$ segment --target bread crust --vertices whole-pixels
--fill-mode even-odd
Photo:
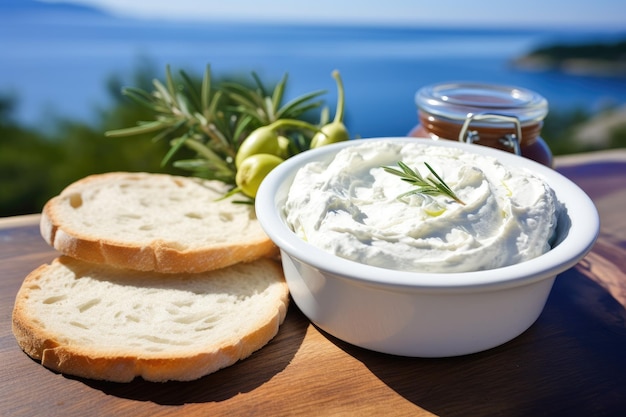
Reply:
[[[196,379],[221,369],[249,356],[269,342],[277,333],[286,316],[289,300],[288,290],[281,267],[271,259],[260,259],[247,266],[268,275],[280,287],[273,292],[273,302],[258,307],[261,314],[254,314],[255,320],[247,333],[237,336],[234,330],[230,336],[216,341],[208,338],[202,346],[196,346],[184,352],[152,352],[128,346],[95,346],[81,343],[80,339],[63,333],[48,319],[38,316],[32,297],[33,293],[47,290],[51,275],[61,270],[63,274],[74,274],[68,280],[74,280],[93,273],[93,267],[81,261],[61,256],[48,265],[43,265],[31,272],[25,279],[17,295],[12,316],[12,329],[17,342],[24,352],[47,368],[62,373],[86,378],[116,382],[130,382],[138,376],[148,381],[163,382],[170,380],[187,381]],[[212,272],[207,272],[203,278],[210,280]],[[111,274],[124,274],[124,270],[115,272]],[[165,281],[156,279],[161,286]],[[107,279],[101,275],[98,279]]]
[[[180,177],[163,174],[115,172],[88,176],[66,187],[59,195],[52,198],[43,207],[40,224],[40,232],[45,241],[63,254],[89,262],[137,270],[170,273],[193,273],[216,269],[242,262],[249,262],[262,257],[276,257],[279,253],[278,249],[262,230],[256,219],[253,206],[248,206],[245,214],[250,225],[248,234],[239,236],[235,233],[228,235],[228,241],[217,244],[209,239],[202,245],[188,248],[181,242],[156,236],[148,242],[139,243],[125,237],[123,231],[115,236],[104,236],[84,225],[77,227],[68,217],[74,215],[67,209],[73,195],[95,190],[99,187],[107,186],[112,183],[132,180],[157,183],[166,181],[189,185],[200,184],[196,189],[207,194],[202,196],[206,200],[210,200],[208,204],[220,205],[221,210],[228,210],[227,205],[236,206],[231,200],[215,201],[229,190],[225,185],[216,181],[201,180],[196,178]],[[178,206],[172,205],[166,210],[158,211],[159,216],[183,215],[175,212]],[[153,199],[158,200],[161,196],[155,194]],[[144,211],[150,211],[151,207],[146,207]],[[115,198],[110,204],[116,204]],[[239,203],[236,208],[242,210]],[[112,216],[116,213],[108,211]],[[125,203],[120,199],[120,205]],[[157,213],[154,209],[151,214]],[[224,228],[226,235],[228,230]]]

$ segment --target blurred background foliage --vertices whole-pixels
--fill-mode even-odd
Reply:
[[[154,116],[149,110],[127,99],[119,93],[124,86],[119,75],[113,75],[105,82],[113,103],[108,107],[97,111],[96,122],[88,123],[54,117],[38,126],[24,126],[14,120],[13,113],[19,103],[19,97],[0,96],[0,216],[38,213],[48,199],[57,194],[67,185],[87,175],[113,171],[132,171],[163,172],[188,176],[188,171],[180,171],[169,165],[161,166],[162,159],[169,149],[169,144],[165,142],[153,142],[151,135],[122,138],[108,138],[103,135],[106,131],[135,125],[138,120],[151,120]],[[626,127],[617,128],[610,132],[610,137],[600,142],[572,140],[577,130],[595,116],[583,110],[562,112],[552,108],[543,127],[542,135],[556,155],[593,151],[601,149],[626,147]],[[140,65],[132,75],[131,85],[148,91],[152,90],[152,79],[159,78],[157,70]],[[618,110],[609,108],[603,111],[607,113]]]

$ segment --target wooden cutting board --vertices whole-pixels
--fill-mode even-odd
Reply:
[[[36,267],[58,256],[39,236],[37,215],[0,219],[0,415],[5,416],[98,416],[121,415],[144,416],[287,416],[291,415],[334,416],[428,416],[528,416],[545,415],[592,416],[615,415],[626,409],[626,215],[626,151],[611,151],[557,159],[557,168],[578,184],[592,197],[601,215],[601,234],[592,252],[576,266],[559,276],[542,315],[530,329],[512,341],[489,351],[463,357],[440,359],[405,358],[375,353],[351,346],[328,335],[311,325],[293,303],[277,336],[269,345],[235,365],[193,382],[150,383],[140,380],[125,384],[94,381],[55,374],[32,360],[19,349],[11,332],[11,314],[15,295],[24,277]]]

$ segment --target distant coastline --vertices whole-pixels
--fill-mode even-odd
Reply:
[[[556,44],[538,48],[513,60],[512,65],[518,69],[530,71],[559,71],[573,75],[608,77],[626,77],[626,39],[620,41],[608,43],[600,43],[596,42],[583,44],[567,45]]]
[[[584,77],[564,75],[555,71],[532,72],[510,69],[511,60],[539,46],[551,43],[570,44],[600,39],[607,42],[626,39],[626,31],[580,29],[573,31],[555,28],[439,27],[399,27],[309,24],[305,25],[232,22],[204,23],[154,19],[141,19],[69,4],[22,0],[1,0],[0,6],[0,49],[4,65],[0,66],[0,98],[11,97],[13,105],[11,116],[20,123],[31,126],[42,126],[42,122],[65,118],[95,123],[102,109],[120,99],[122,87],[136,84],[135,72],[162,79],[165,66],[192,74],[200,72],[209,64],[217,77],[248,76],[252,70],[269,83],[275,82],[285,73],[289,74],[288,100],[301,92],[326,89],[329,106],[335,102],[332,69],[340,69],[348,92],[346,121],[358,136],[403,135],[416,124],[414,94],[420,86],[449,81],[483,82],[520,86],[539,92],[549,101],[551,111],[579,109],[593,114],[608,107],[626,104],[626,84],[623,77]]]
[[[104,16],[109,15],[103,9],[89,5],[76,4],[67,2],[62,2],[50,3],[33,0],[3,0],[0,3],[0,12],[5,13],[72,13],[85,15]]]

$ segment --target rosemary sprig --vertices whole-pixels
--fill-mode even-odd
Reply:
[[[401,170],[390,167],[381,167],[387,172],[398,176],[403,180],[417,187],[416,189],[409,191],[398,196],[397,198],[401,199],[406,196],[415,194],[434,195],[442,194],[446,195],[461,205],[466,205],[463,201],[459,199],[449,186],[445,182],[434,170],[428,163],[424,162],[425,165],[435,178],[425,178],[416,170],[411,169],[404,163],[400,161],[397,164]]]
[[[170,148],[162,161],[163,166],[170,163],[179,168],[190,171],[194,176],[219,180],[235,186],[237,169],[234,161],[239,147],[244,139],[258,127],[268,125],[280,119],[306,119],[313,116],[309,112],[323,106],[321,97],[326,91],[314,91],[285,102],[285,94],[288,78],[286,73],[272,89],[264,86],[257,74],[252,72],[253,83],[241,80],[215,82],[208,64],[201,78],[193,77],[182,71],[175,78],[168,64],[165,70],[165,81],[153,80],[151,91],[130,87],[123,89],[122,93],[136,103],[150,110],[155,119],[136,122],[135,126],[106,131],[106,137],[123,137],[151,133],[154,141],[164,140],[169,142]],[[289,150],[295,153],[308,148],[311,135],[298,129],[291,129],[279,133],[290,141]],[[193,155],[188,159],[180,159],[179,153],[184,147]]]

